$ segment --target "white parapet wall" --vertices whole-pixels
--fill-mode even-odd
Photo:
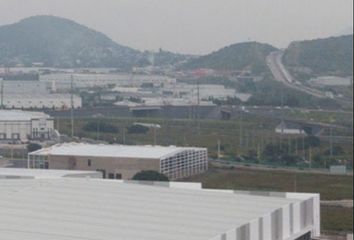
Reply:
[[[256,219],[244,225],[228,231],[209,240],[281,240],[293,240],[310,233],[312,238],[319,237],[321,233],[320,232],[320,194],[302,193],[288,193],[266,192],[237,191],[223,190],[220,191],[224,193],[229,193],[250,195],[259,196],[268,196],[270,199],[275,197],[280,198],[298,200],[291,203],[289,203],[270,213]],[[219,190],[204,190],[218,192]]]

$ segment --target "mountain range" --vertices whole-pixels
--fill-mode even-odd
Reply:
[[[194,56],[174,53],[162,50],[157,52],[141,51],[116,43],[104,34],[67,19],[51,16],[34,16],[22,20],[16,23],[9,25],[0,26],[0,66],[14,66],[19,65],[30,66],[34,63],[42,63],[47,67],[73,68],[78,67],[108,67],[123,70],[130,70],[134,67],[140,67],[152,65],[159,66],[173,65],[183,69],[209,68],[219,70],[231,70],[240,71],[247,70],[257,74],[267,72],[266,57],[269,53],[278,49],[270,45],[256,42],[248,42],[235,44],[228,46],[204,56]],[[283,60],[288,67],[305,67],[317,74],[328,74],[333,73],[341,75],[352,75],[353,67],[353,35],[351,35],[291,43],[285,51]]]
[[[73,21],[62,18],[50,16],[36,16],[24,19],[17,23],[0,27],[0,65],[7,65],[11,66],[19,64],[30,66],[35,62],[39,62],[48,67],[111,67],[126,70],[134,66],[144,66],[150,64],[150,53],[146,52],[141,52],[132,48],[118,44],[103,34]],[[187,56],[173,53],[161,50],[154,55],[154,62],[160,64],[174,64],[178,61],[185,60]]]
[[[283,59],[284,63],[289,67],[297,70],[307,68],[307,72],[317,75],[326,75],[353,76],[353,35],[343,35],[345,36],[332,37],[320,39],[293,42],[285,51]]]
[[[273,51],[277,50],[276,48],[268,44],[264,44],[256,42],[245,42],[231,45],[223,48],[210,54],[194,59],[192,59],[183,65],[183,68],[188,69],[205,68],[209,68],[219,70],[234,70],[239,71],[246,70],[250,71],[254,73],[259,73],[264,72],[267,68],[266,61],[266,57]]]

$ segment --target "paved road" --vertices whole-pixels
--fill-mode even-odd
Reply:
[[[298,82],[294,80],[283,64],[282,61],[283,52],[281,51],[276,51],[268,55],[267,60],[268,67],[269,67],[275,79],[276,80],[283,83],[287,86],[307,93],[316,97],[322,98],[326,98],[325,94],[322,92],[318,90],[307,87]]]
[[[335,201],[321,201],[321,204],[327,206],[341,207],[348,208],[353,208],[353,200],[339,200]]]

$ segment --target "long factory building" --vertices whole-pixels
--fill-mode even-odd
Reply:
[[[172,180],[178,179],[205,172],[208,168],[208,156],[206,148],[166,146],[139,146],[117,145],[91,144],[77,143],[65,143],[51,146],[28,154],[28,168],[58,169],[75,170],[87,170],[102,171],[104,178],[117,179],[130,179],[137,173],[144,170],[153,170],[164,174]]]
[[[0,141],[15,141],[26,142],[29,140],[49,140],[58,135],[54,128],[54,119],[48,115],[41,112],[37,112],[14,110],[0,110]]]
[[[8,178],[0,179],[0,238],[11,240],[19,239],[34,240],[80,240],[84,239],[101,240],[228,240],[308,240],[320,237],[320,200],[318,194],[255,192],[204,189],[197,183],[165,182],[133,182],[122,180],[98,179],[94,173],[91,178],[89,172],[84,172],[80,179],[80,173],[76,171],[70,175],[70,171],[26,170],[4,170],[2,174],[34,176],[30,179],[22,178],[14,179]]]

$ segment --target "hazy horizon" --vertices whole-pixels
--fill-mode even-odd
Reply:
[[[279,0],[224,0],[220,1],[210,0],[116,0],[106,0],[98,2],[97,0],[79,0],[71,1],[67,0],[55,1],[39,0],[0,0],[0,25],[12,24],[24,18],[37,15],[51,15],[70,19],[105,34],[120,44],[141,50],[156,50],[160,48],[174,52],[193,54],[206,54],[228,45],[240,42],[253,41],[268,43],[280,48],[284,48],[292,41],[325,37],[348,33],[352,33],[353,5],[353,0],[341,0],[340,2],[332,0],[291,0],[287,1]]]

